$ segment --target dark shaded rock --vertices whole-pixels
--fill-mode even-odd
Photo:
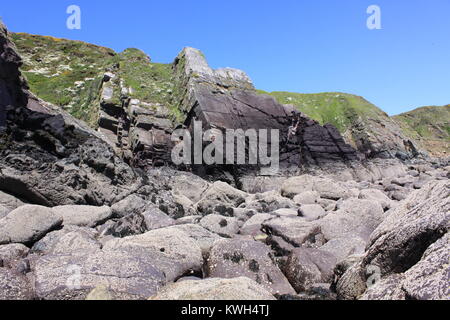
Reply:
[[[141,234],[151,230],[167,227],[172,225],[176,222],[155,206],[150,204],[146,206],[147,210],[142,213],[133,213],[126,216],[120,219],[115,223],[103,230],[102,235],[111,235],[115,237],[123,237]]]
[[[137,189],[142,183],[141,178],[115,154],[110,146],[97,133],[59,109],[35,98],[27,90],[27,86],[19,71],[21,61],[8,37],[5,28],[1,24],[0,29],[0,102],[1,125],[3,132],[0,136],[0,183],[0,189],[31,203],[49,206],[72,204],[84,204],[97,205],[110,204],[123,198]]]
[[[294,110],[293,106],[285,106],[278,103],[271,96],[257,94],[250,79],[241,70],[228,69],[211,70],[201,52],[192,48],[185,48],[178,56],[174,63],[175,80],[178,86],[188,88],[180,98],[182,102],[180,109],[185,113],[186,119],[185,124],[192,129],[192,123],[194,119],[202,121],[206,129],[213,128],[221,130],[232,129],[280,129],[281,146],[280,159],[282,167],[299,166],[303,164],[311,164],[318,165],[332,161],[357,160],[356,151],[346,144],[336,128],[329,125],[323,127]],[[297,126],[297,133],[292,137],[287,137],[290,125]],[[297,120],[292,119],[294,115]]]

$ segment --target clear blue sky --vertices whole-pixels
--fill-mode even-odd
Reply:
[[[11,30],[81,40],[113,48],[117,51],[130,47],[137,47],[143,50],[156,62],[171,62],[184,45],[202,49],[212,67],[233,67],[245,70],[253,80],[257,88],[269,91],[287,91],[307,93],[334,91],[353,93],[363,96],[390,114],[395,114],[426,105],[442,105],[450,103],[450,0],[280,0],[276,1],[258,0],[159,0],[71,0],[3,1],[0,10],[0,15]],[[82,30],[68,30],[66,26],[66,8],[72,4],[80,5],[82,12]],[[382,30],[369,30],[366,26],[368,6],[374,4],[380,6],[382,15]]]

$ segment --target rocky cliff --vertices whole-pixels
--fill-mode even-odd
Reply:
[[[19,70],[23,63],[9,37],[6,29],[2,24],[1,28],[0,67],[0,113],[2,121],[0,140],[0,190],[7,192],[29,203],[51,206],[70,204],[88,204],[95,205],[112,204],[139,190],[146,184],[146,178],[132,169],[115,153],[114,149],[108,142],[106,137],[57,107],[41,100],[28,91],[28,87]]]
[[[169,137],[173,129],[181,125],[190,128],[194,119],[202,120],[208,128],[231,129],[235,128],[280,129],[282,140],[281,160],[283,167],[299,167],[307,165],[323,165],[327,162],[339,160],[344,163],[359,158],[347,143],[360,153],[360,158],[413,158],[419,154],[414,141],[405,137],[396,123],[380,110],[361,98],[343,94],[331,94],[314,96],[296,96],[274,93],[276,100],[256,90],[247,75],[242,71],[228,68],[213,70],[209,67],[203,54],[196,49],[186,48],[178,55],[173,64],[166,65],[153,63],[148,56],[136,49],[128,49],[118,55],[107,49],[66,40],[20,34],[14,34],[14,39],[26,61],[26,66],[22,68],[29,79],[32,89],[38,92],[46,91],[46,76],[61,84],[62,91],[79,91],[82,97],[87,90],[93,97],[94,104],[81,105],[74,100],[61,105],[76,117],[80,117],[79,111],[90,119],[92,125],[104,133],[127,162],[138,166],[161,165],[170,162],[167,155],[172,146]],[[48,70],[49,58],[43,59],[30,44],[34,41],[45,42],[47,51],[53,51],[52,66],[60,64],[65,73],[77,81],[72,84],[67,84],[64,74]],[[98,75],[87,78],[75,68],[67,64],[65,52],[71,48],[76,52],[82,52],[86,61],[76,61]],[[303,112],[299,133],[294,141],[287,142],[288,130],[298,109]],[[89,90],[89,80],[102,78],[95,98],[95,91]],[[58,103],[58,97],[49,95],[50,102]],[[317,112],[324,116],[317,118]],[[310,110],[321,110],[314,113]]]
[[[383,158],[362,161],[357,151],[346,144],[336,128],[330,125],[322,125],[267,95],[258,94],[245,73],[231,69],[212,70],[198,49],[185,48],[171,65],[154,64],[140,51],[130,49],[118,55],[95,46],[88,49],[105,53],[116,62],[98,67],[98,84],[93,92],[76,80],[80,98],[91,91],[95,97],[84,109],[67,102],[66,110],[78,116],[80,111],[94,121],[90,126],[56,106],[33,96],[20,72],[22,61],[4,26],[0,26],[0,300],[104,300],[145,299],[230,300],[439,299],[449,300],[449,185],[450,169],[448,161],[413,160],[407,163]],[[201,119],[207,127],[219,130],[234,128],[276,128],[283,132],[292,127],[292,116],[296,119],[295,139],[283,140],[281,155],[283,165],[310,168],[309,173],[281,171],[277,177],[257,177],[244,167],[232,184],[225,182],[227,168],[213,168],[213,175],[206,171],[204,177],[169,166],[157,167],[167,163],[171,132],[178,127],[191,128],[193,119]],[[87,81],[82,67],[64,74],[45,75],[54,81],[70,76]],[[42,83],[34,82],[30,87],[40,91]],[[79,101],[69,93],[67,101]]]

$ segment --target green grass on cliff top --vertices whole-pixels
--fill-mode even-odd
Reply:
[[[64,108],[74,116],[86,122],[95,127],[98,115],[98,107],[96,107],[102,78],[106,68],[114,64],[117,60],[117,55],[113,50],[79,41],[68,40],[45,36],[39,36],[21,33],[12,33],[11,36],[24,63],[21,69],[28,81],[31,91],[44,100]]]
[[[258,93],[268,94],[276,98],[279,103],[286,104],[291,104],[295,106],[302,112],[323,125],[329,123],[335,126],[343,133],[354,123],[356,117],[360,117],[363,119],[371,118],[388,117],[388,115],[380,109],[363,98],[355,95],[333,92],[329,93],[307,94],[284,92],[273,92],[269,93],[258,89]]]
[[[411,138],[419,138],[435,140],[443,140],[450,141],[450,105],[439,107],[434,106],[428,107],[424,107],[393,117],[394,119]]]

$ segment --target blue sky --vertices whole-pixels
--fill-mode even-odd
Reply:
[[[120,51],[130,46],[142,49],[156,62],[171,62],[184,46],[196,47],[203,51],[212,67],[233,67],[245,70],[253,80],[257,88],[269,91],[287,91],[307,93],[338,91],[361,95],[390,114],[397,114],[420,106],[450,104],[450,0],[280,0],[276,1],[260,0],[174,0],[170,1],[142,0],[115,1],[109,0],[57,0],[25,1],[3,1],[0,10],[0,15],[11,31],[48,35],[85,41],[109,47]],[[82,30],[70,30],[66,28],[66,8],[73,4],[80,6],[82,13]],[[369,30],[366,26],[368,5],[378,5],[381,9],[382,30]]]

